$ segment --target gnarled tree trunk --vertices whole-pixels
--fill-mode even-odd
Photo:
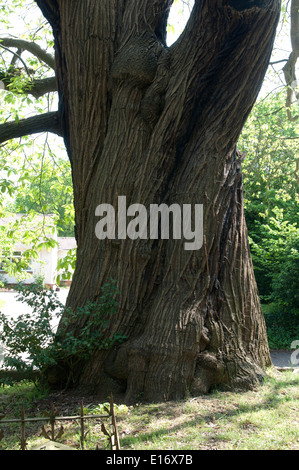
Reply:
[[[89,300],[95,301],[100,295],[102,284],[111,278],[116,280],[120,291],[119,312],[108,333],[120,332],[128,338],[113,350],[97,352],[76,377],[77,383],[91,386],[100,391],[125,390],[127,399],[133,399],[141,392],[146,400],[181,398],[187,391],[195,394],[206,392],[214,385],[219,384],[240,388],[252,387],[263,375],[263,368],[271,363],[264,324],[249,249],[243,210],[241,156],[236,148],[238,137],[258,94],[269,60],[280,9],[279,1],[196,0],[189,22],[179,40],[169,48],[165,44],[167,15],[173,0],[87,0],[75,2],[64,0],[38,0],[38,4],[53,27],[56,51],[56,70],[58,83],[62,129],[72,166],[74,188],[78,250],[76,268],[67,304],[75,309]],[[126,196],[128,206],[137,202],[149,208],[151,204],[203,204],[203,247],[198,250],[185,250],[184,239],[139,239],[99,240],[94,232],[98,219],[95,214],[98,204],[107,203],[117,208],[118,196]]]

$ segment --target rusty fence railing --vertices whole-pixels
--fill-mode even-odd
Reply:
[[[85,424],[86,420],[97,419],[101,419],[101,432],[108,438],[110,450],[120,450],[119,438],[118,433],[114,408],[113,398],[111,394],[110,403],[110,410],[106,406],[104,409],[108,414],[95,414],[85,415],[83,403],[81,403],[80,414],[73,416],[60,416],[60,413],[52,404],[50,412],[44,411],[44,417],[38,417],[30,418],[25,416],[24,406],[22,406],[20,419],[5,419],[4,415],[0,416],[0,425],[5,425],[19,423],[21,428],[20,445],[20,450],[27,450],[26,423],[42,422],[46,422],[50,424],[50,429],[46,431],[46,425],[43,425],[41,431],[43,437],[49,441],[56,443],[62,436],[64,432],[63,426],[56,430],[57,423],[61,421],[78,421],[80,425],[80,449],[84,451],[84,443],[87,433]],[[0,450],[1,448],[1,442],[5,436],[4,431],[0,428]],[[104,423],[104,420],[108,420],[108,430]]]

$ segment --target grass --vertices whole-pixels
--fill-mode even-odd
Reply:
[[[116,412],[121,448],[127,450],[299,450],[299,409],[298,405],[299,391],[299,375],[292,372],[278,372],[270,371],[264,383],[255,390],[244,393],[238,393],[215,391],[211,394],[174,402],[164,402],[151,404],[141,403],[129,407],[121,404],[116,404]],[[0,414],[4,413],[11,416],[18,416],[21,403],[25,403],[26,415],[41,413],[42,408],[50,405],[52,397],[37,396],[32,385],[27,382],[15,387],[5,387],[0,390]],[[97,445],[101,448],[105,448],[105,437],[101,432],[100,421],[90,421],[86,445],[87,449],[94,449]],[[77,413],[80,399],[66,394],[54,397],[58,407],[62,408],[62,414]],[[21,433],[15,426],[13,429],[5,429],[5,438],[2,442],[2,449],[18,449],[19,444],[17,436]],[[64,443],[77,447],[79,442],[78,429],[65,425]],[[40,431],[37,425],[28,428],[28,441],[29,447],[41,442]],[[88,413],[102,409],[93,396],[88,406]]]
[[[254,391],[240,394],[216,391],[210,395],[191,399],[176,403],[162,403],[154,405],[143,405],[134,409],[127,419],[121,419],[119,423],[120,432],[122,437],[121,444],[123,449],[133,449],[154,450],[158,449],[203,450],[221,450],[286,449],[290,450],[299,449],[299,436],[298,432],[299,416],[298,402],[299,394],[299,379],[297,374],[283,372],[275,377],[268,377],[264,385]]]

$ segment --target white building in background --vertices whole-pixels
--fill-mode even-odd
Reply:
[[[56,284],[56,278],[59,273],[57,271],[57,266],[58,260],[65,257],[70,249],[76,249],[76,240],[72,237],[57,237],[57,230],[48,235],[58,243],[52,248],[42,248],[38,253],[39,257],[26,262],[22,269],[23,283],[30,284],[36,282],[37,278],[42,278],[46,286],[53,288]],[[16,242],[9,254],[2,250],[0,261],[0,280],[11,286],[16,284],[21,280],[7,273],[5,269],[5,261],[8,257],[13,258],[15,262],[22,261],[22,254],[32,247],[20,242]],[[5,226],[13,222],[12,218],[0,219],[0,226]],[[48,221],[52,222],[51,216],[40,216],[40,223],[43,218],[43,223],[45,226],[45,217]],[[22,219],[22,215],[15,215],[13,220]],[[72,281],[66,281],[67,285]],[[50,227],[54,227],[52,223]]]

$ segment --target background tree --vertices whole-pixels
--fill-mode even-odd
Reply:
[[[36,2],[53,28],[56,60],[55,68],[59,98],[59,111],[0,125],[0,141],[48,130],[63,136],[72,168],[78,249],[77,265],[68,301],[73,310],[99,297],[101,285],[111,278],[116,279],[120,293],[118,315],[108,335],[121,331],[128,340],[113,351],[96,353],[75,378],[76,383],[92,385],[101,391],[124,390],[130,400],[142,392],[146,399],[181,397],[187,389],[194,393],[208,391],[215,383],[238,387],[252,387],[263,374],[262,368],[270,363],[268,344],[249,252],[247,232],[243,210],[242,179],[240,170],[242,158],[236,149],[238,137],[257,97],[269,61],[280,9],[279,1],[196,1],[186,28],[176,43],[166,48],[166,26],[171,0],[112,2],[50,0]],[[127,195],[128,205],[137,201],[148,207],[153,203],[204,204],[204,246],[200,251],[185,252],[182,240],[96,240],[95,235],[95,207],[102,202],[115,204],[118,195]],[[84,326],[78,321],[73,328],[79,330]],[[34,77],[29,84],[34,89]],[[59,335],[66,333],[60,328]]]
[[[264,97],[256,104],[243,130],[239,143],[240,150],[247,153],[243,163],[245,207],[246,220],[251,240],[251,248],[257,281],[260,293],[264,301],[271,296],[273,275],[278,272],[286,256],[286,250],[290,250],[290,245],[298,235],[298,177],[297,173],[298,159],[297,151],[298,143],[298,126],[296,122],[288,119],[288,111],[285,106],[285,91]],[[299,105],[294,104],[292,110],[296,114]]]
[[[29,263],[31,258],[38,259],[41,247],[51,248],[55,243],[53,232],[43,229],[49,222],[39,216],[53,215],[53,229],[57,226],[59,236],[73,236],[74,214],[70,164],[62,142],[57,142],[57,138],[53,139],[49,133],[41,135],[25,136],[11,140],[0,147],[0,188],[2,196],[1,209],[1,217],[11,221],[1,227],[2,239],[0,243],[0,251],[5,254],[5,268],[13,277],[21,278],[25,276],[21,263],[14,263],[12,255],[16,242],[21,242],[29,247],[24,253],[24,263]],[[54,74],[53,37],[47,22],[38,11],[33,1],[18,0],[13,2],[0,1],[1,14],[0,33],[0,83],[4,91],[0,91],[0,115],[2,123],[11,122],[17,123],[31,115],[49,113],[53,107],[57,107],[56,79]],[[22,213],[24,217],[13,220],[16,213]]]
[[[52,214],[57,216],[57,228],[58,236],[63,237],[74,237],[73,192],[69,162],[62,158],[52,156],[55,158],[44,158],[44,154],[35,153],[35,159],[27,169],[26,173],[22,174],[25,181],[22,191],[18,190],[14,202],[10,207],[10,211],[14,213],[22,213],[26,214],[33,211],[37,213],[46,215]]]
[[[243,130],[238,146],[247,154],[243,164],[245,207],[245,213],[250,239],[251,250],[256,277],[265,315],[269,344],[272,349],[281,348],[288,349],[299,333],[298,272],[298,242],[299,238],[298,217],[298,125],[295,119],[289,119],[290,114],[295,117],[298,112],[298,103],[293,103],[291,108],[286,108],[285,90],[261,98],[254,108]]]

